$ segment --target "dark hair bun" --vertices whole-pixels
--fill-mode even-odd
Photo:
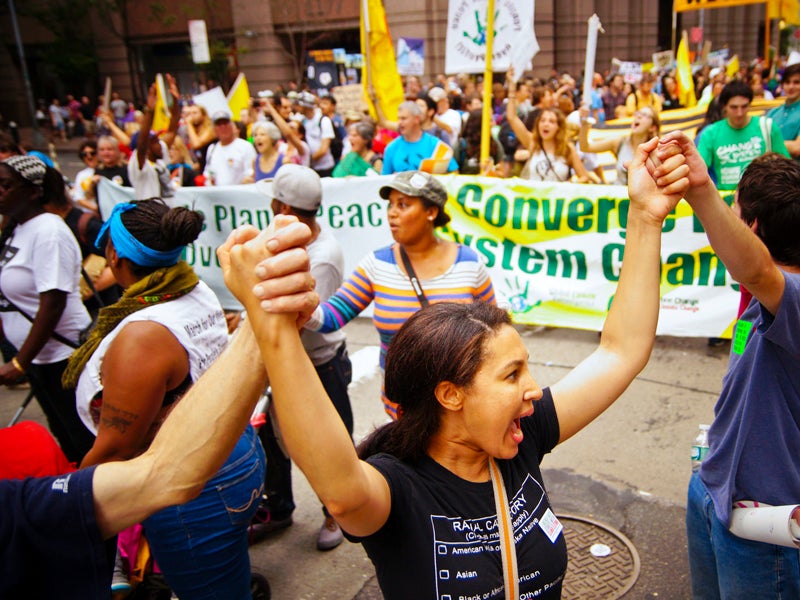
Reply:
[[[168,247],[174,248],[180,246],[184,246],[196,240],[203,228],[204,216],[201,212],[191,210],[185,207],[175,207],[166,212],[161,219],[161,233]]]

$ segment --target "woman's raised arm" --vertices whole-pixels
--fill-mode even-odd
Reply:
[[[269,285],[271,261],[279,261],[282,255],[270,256],[267,233],[262,233],[243,243],[237,243],[235,232],[218,251],[226,284],[247,310],[248,319],[255,334],[269,377],[282,436],[291,457],[305,474],[314,490],[342,528],[352,534],[362,536],[375,532],[386,522],[392,504],[387,481],[376,469],[359,459],[346,428],[329,399],[301,343],[297,327],[298,315],[294,313],[265,312],[262,301],[253,292],[253,287]],[[279,310],[279,298],[273,298],[267,306]]]
[[[551,388],[560,426],[560,441],[566,440],[595,419],[619,397],[647,363],[655,337],[659,308],[661,270],[660,265],[661,231],[663,221],[674,208],[688,186],[688,168],[677,147],[672,148],[670,156],[664,155],[664,163],[656,167],[650,156],[658,144],[655,138],[637,148],[629,169],[628,187],[631,203],[625,236],[626,241],[618,285],[603,328],[599,347],[588,357]]]

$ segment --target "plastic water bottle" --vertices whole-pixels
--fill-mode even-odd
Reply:
[[[699,432],[692,445],[691,450],[691,456],[692,470],[694,471],[698,470],[709,449],[708,436],[708,431],[711,425],[705,424],[699,424]]]

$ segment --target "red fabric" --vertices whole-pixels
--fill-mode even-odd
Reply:
[[[741,316],[749,304],[753,296],[744,286],[740,284],[740,302],[737,315],[737,319]]]
[[[399,135],[398,133],[390,130],[381,128],[377,132],[373,139],[371,149],[378,154],[383,154],[386,146]]]
[[[23,421],[11,427],[0,429],[0,479],[20,479],[29,477],[55,476],[76,470],[75,464],[69,462],[63,452],[47,429],[35,422],[29,421]]]

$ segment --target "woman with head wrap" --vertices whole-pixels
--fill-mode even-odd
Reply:
[[[10,157],[0,163],[0,213],[5,217],[0,243],[0,316],[5,336],[18,352],[11,360],[0,368],[0,384],[7,385],[17,380],[23,372],[30,378],[32,390],[48,420],[48,425],[70,461],[79,462],[92,444],[92,437],[76,414],[73,392],[62,389],[60,379],[82,330],[88,327],[91,321],[79,292],[81,253],[75,238],[61,217],[46,212],[43,205],[66,193],[63,180],[57,171],[47,167],[36,157],[22,155]]]
[[[227,342],[227,329],[222,309],[215,295],[180,258],[185,246],[195,240],[203,227],[203,214],[181,207],[171,209],[158,198],[117,205],[98,236],[96,245],[104,249],[108,263],[125,292],[117,303],[101,309],[96,327],[87,341],[72,357],[63,379],[64,386],[75,387],[79,415],[98,438],[80,466],[129,459],[146,451],[161,424],[174,405],[223,350]],[[265,456],[253,429],[249,425],[226,463],[193,501],[157,512],[143,523],[154,557],[171,588],[180,598],[222,598],[241,599],[250,598],[250,574],[247,550],[247,529],[258,504],[264,480]]]

